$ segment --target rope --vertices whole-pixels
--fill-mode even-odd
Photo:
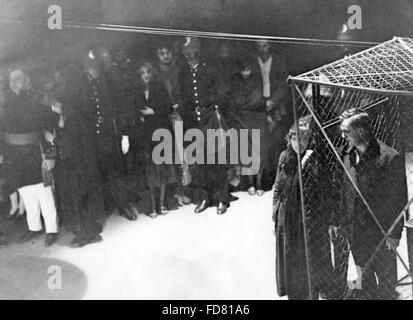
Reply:
[[[75,29],[83,29],[109,31],[126,32],[170,36],[190,36],[211,39],[227,40],[250,41],[266,40],[266,41],[274,43],[295,44],[321,46],[343,46],[343,45],[355,47],[369,47],[379,44],[375,42],[353,41],[333,40],[309,38],[288,37],[266,36],[245,34],[198,31],[160,28],[144,27],[114,24],[102,24],[88,23],[68,21],[68,22],[62,24],[62,28]],[[2,20],[0,24],[19,24],[30,25],[47,26],[47,24],[42,22],[28,21],[8,21]]]

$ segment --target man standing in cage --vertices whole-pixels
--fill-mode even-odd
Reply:
[[[355,109],[351,109],[344,112],[340,117],[340,128],[346,144],[340,151],[342,160],[352,179],[356,184],[378,220],[387,233],[394,224],[395,226],[386,241],[382,242],[384,236],[364,202],[362,198],[356,191],[349,178],[342,171],[343,186],[339,192],[339,210],[335,220],[347,234],[355,263],[361,269],[361,287],[356,292],[356,299],[397,299],[396,285],[397,281],[397,266],[396,251],[402,234],[402,221],[396,221],[406,202],[407,196],[405,173],[403,160],[399,153],[374,137],[371,126],[371,120],[368,114]],[[337,232],[337,227],[330,227],[330,231]]]

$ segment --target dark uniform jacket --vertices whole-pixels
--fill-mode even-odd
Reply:
[[[89,132],[94,139],[95,145],[99,153],[103,153],[120,156],[120,150],[118,147],[118,127],[122,125],[118,123],[118,104],[117,95],[113,93],[114,88],[110,84],[106,77],[102,75],[96,80],[89,80],[85,73],[81,78],[76,100],[73,105],[80,113],[84,119],[88,128]]]
[[[181,70],[179,81],[183,106],[179,111],[184,120],[184,124],[186,127],[211,126],[210,121],[212,116],[214,116],[215,106],[220,106],[219,95],[219,90],[221,83],[216,69],[211,64],[201,61],[197,67],[191,69],[187,66]],[[224,112],[223,107],[219,111]]]

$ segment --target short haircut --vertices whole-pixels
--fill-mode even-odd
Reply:
[[[341,125],[344,120],[349,120],[349,123],[351,127],[364,129],[366,132],[371,133],[371,124],[370,126],[371,121],[370,117],[367,113],[354,108],[353,108],[343,112],[340,116],[340,123]]]

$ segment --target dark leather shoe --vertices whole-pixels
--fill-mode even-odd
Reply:
[[[53,245],[57,240],[58,238],[58,234],[56,233],[50,233],[52,234],[47,234],[45,240],[45,247],[49,247]]]
[[[208,208],[209,204],[208,206],[208,201],[204,200],[195,208],[195,213],[200,213],[204,211]]]
[[[28,231],[18,240],[18,244],[22,244],[28,242],[32,240],[38,236],[39,236],[40,232]]]
[[[219,203],[218,207],[217,208],[217,213],[218,215],[222,215],[226,213],[227,211],[227,204],[225,203]]]
[[[121,208],[119,210],[120,217],[121,216],[125,218],[130,221],[136,221],[137,219],[137,215],[131,210],[133,209]]]

